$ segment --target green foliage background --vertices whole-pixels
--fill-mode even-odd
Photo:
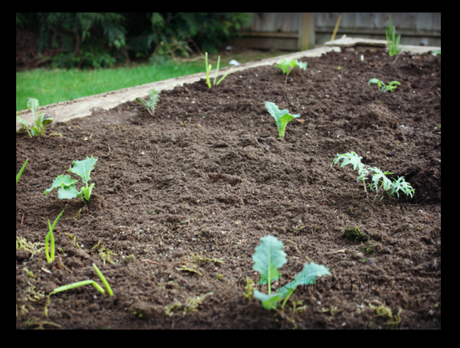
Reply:
[[[168,59],[175,56],[187,57],[193,50],[212,53],[216,53],[218,48],[228,39],[239,35],[239,30],[250,25],[253,17],[252,13],[185,13],[163,12],[128,13],[112,13],[108,12],[94,13],[75,12],[71,13],[55,12],[38,12],[34,13],[16,12],[16,27],[30,27],[38,32],[37,47],[39,55],[45,60],[50,61],[53,67],[60,68],[91,67],[95,68],[112,66],[113,64],[135,58],[150,58],[153,62]],[[42,54],[47,49],[48,54]]]

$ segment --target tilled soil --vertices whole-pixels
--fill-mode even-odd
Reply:
[[[93,116],[49,126],[44,137],[29,138],[26,133],[16,137],[16,174],[28,157],[29,162],[16,187],[16,328],[77,329],[281,329],[368,329],[440,329],[441,321],[441,56],[403,54],[396,60],[383,52],[364,52],[364,62],[353,49],[300,60],[309,63],[306,71],[295,68],[286,80],[280,69],[269,65],[231,74],[219,85],[209,90],[204,80],[161,92],[159,104],[153,117],[133,101],[108,111],[94,112]],[[298,287],[283,309],[266,311],[259,300],[245,296],[246,278],[259,283],[251,257],[262,236],[272,235],[283,242],[288,262],[280,269],[281,279],[271,287],[275,289],[287,283],[310,261],[327,266],[332,275],[318,278],[316,286]],[[390,177],[404,176],[416,191],[413,198],[404,195],[374,199],[375,191],[365,190],[351,166],[330,165],[337,154],[355,151],[364,163],[393,173]],[[73,161],[93,156],[98,159],[89,181],[96,184],[87,206],[80,198],[59,200],[55,189],[46,199],[44,192],[58,175],[66,174]],[[102,284],[91,264],[96,264],[112,286],[114,296],[103,295],[90,285],[47,296],[59,286],[90,279]],[[279,138],[275,121],[264,106],[267,100],[302,117],[288,123],[284,140]],[[63,209],[64,213],[55,226],[56,261],[46,262],[44,243],[49,226]],[[402,83],[392,94],[379,91],[377,85],[367,85],[370,78]],[[358,227],[364,236],[347,238],[344,230]],[[268,286],[256,286],[265,293]]]

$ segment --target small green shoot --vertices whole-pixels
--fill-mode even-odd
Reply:
[[[28,162],[28,160],[27,158],[23,165],[18,174],[17,173],[16,181],[16,185],[21,176]]]
[[[212,88],[212,85],[209,77],[212,65],[210,64],[208,64],[208,54],[206,51],[205,56],[205,62],[206,74],[206,78],[207,84],[209,89]],[[220,56],[218,56],[217,68],[216,69],[214,81],[213,85],[215,86],[220,84],[220,82],[230,73],[230,69],[216,84],[220,63]]]
[[[255,288],[255,285],[253,281],[248,277],[246,277],[246,283],[244,295],[249,301],[252,301],[253,299],[253,292]]]
[[[400,47],[399,44],[401,35],[396,36],[395,28],[392,24],[391,20],[391,16],[389,14],[389,23],[387,28],[386,29],[386,37],[388,48],[388,52],[390,56],[398,55],[402,49],[403,47],[404,46]]]
[[[373,251],[374,246],[375,248],[375,244],[363,245],[365,244],[361,245],[361,247],[367,254],[371,254]]]
[[[354,227],[356,228],[348,228],[344,230],[344,234],[346,238],[353,241],[358,242],[368,241],[369,239],[369,237],[365,234],[361,232],[360,231],[359,227]]]
[[[134,100],[140,104],[140,105],[144,106],[151,115],[154,116],[155,110],[159,100],[159,91],[153,89],[151,90],[150,91],[150,97],[147,101],[142,98],[139,97]]]
[[[441,50],[437,50],[433,52],[432,51],[431,55],[436,56],[437,55],[441,55]]]
[[[69,171],[78,175],[82,178],[83,183],[86,184],[86,187],[81,187],[80,191],[77,190],[75,186],[77,180],[70,177],[70,175],[63,176],[63,175],[58,176],[53,182],[52,187],[44,191],[46,197],[54,188],[59,188],[58,197],[60,199],[71,199],[77,197],[82,198],[83,202],[89,201],[91,194],[93,188],[95,184],[94,183],[88,186],[88,181],[91,180],[90,175],[91,171],[93,170],[96,163],[97,159],[92,156],[91,158],[87,157],[85,160],[79,161],[73,161],[72,163],[74,167],[68,170]]]
[[[65,285],[57,288],[52,291],[49,295],[50,296],[53,294],[60,292],[70,290],[79,287],[89,285],[93,285],[101,294],[105,294],[105,291],[99,284],[92,280],[86,280],[84,281],[76,282],[74,283]],[[114,296],[111,288],[106,279],[96,265],[93,263],[93,267],[98,275],[105,286],[110,296]]]
[[[341,69],[340,65],[339,67],[338,65],[338,71],[342,70]]]
[[[57,222],[62,215],[64,211],[64,209],[55,220],[51,226],[51,224],[49,219],[48,218],[49,231],[45,239],[45,251],[47,262],[50,263],[55,260],[55,243],[54,239],[53,230]],[[48,241],[50,241],[50,254],[49,252]]]
[[[279,131],[279,136],[280,138],[284,138],[286,126],[289,122],[295,118],[299,118],[301,114],[291,115],[287,109],[279,110],[279,107],[274,103],[266,101],[265,105],[268,111],[275,119],[275,121]]]
[[[397,81],[393,81],[386,85],[380,80],[379,80],[375,78],[369,80],[368,85],[370,86],[371,83],[378,84],[379,89],[384,92],[392,92],[400,85],[402,85]]]
[[[34,125],[30,128],[28,124],[21,116],[16,116],[17,120],[22,126],[18,133],[21,133],[25,129],[30,137],[36,136],[38,135],[43,136],[47,125],[53,121],[52,118],[48,118],[44,119],[43,111],[39,113],[37,119],[35,115],[37,109],[39,106],[39,101],[34,98],[29,98],[27,105],[28,108],[31,109],[33,118]]]
[[[259,284],[268,284],[268,295],[256,290],[253,291],[253,295],[258,299],[262,301],[262,304],[265,309],[276,309],[279,302],[284,299],[282,306],[283,309],[289,298],[299,285],[305,285],[314,284],[317,277],[325,275],[332,275],[325,266],[312,263],[308,265],[304,265],[303,271],[296,275],[294,281],[278,289],[275,293],[271,294],[271,281],[278,280],[281,276],[278,270],[281,267],[287,262],[286,254],[283,250],[283,243],[273,236],[269,235],[260,239],[262,244],[255,248],[255,253],[252,257],[254,261],[253,269],[260,273],[260,277]]]
[[[283,75],[286,75],[285,84],[285,86],[287,82],[287,78],[289,74],[293,69],[293,68],[297,66],[301,69],[306,70],[308,64],[304,62],[300,62],[296,59],[290,60],[283,58],[280,63],[280,64],[274,66],[281,69],[283,73]]]

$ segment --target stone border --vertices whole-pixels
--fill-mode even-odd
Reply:
[[[342,37],[342,38],[324,43],[324,47],[331,47],[338,46],[342,47],[365,46],[373,46],[377,47],[386,48],[387,46],[387,40],[379,40],[360,38]],[[401,52],[407,52],[413,54],[420,54],[427,53],[431,51],[441,50],[441,47],[423,46],[403,46]]]

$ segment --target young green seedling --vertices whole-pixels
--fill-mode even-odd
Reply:
[[[27,106],[30,110],[31,108],[34,124],[31,128],[28,124],[21,116],[16,116],[17,120],[22,126],[18,133],[21,133],[25,129],[30,137],[38,135],[43,136],[45,131],[46,125],[52,122],[52,118],[48,118],[44,119],[44,115],[43,112],[40,112],[36,120],[35,114],[37,109],[39,105],[39,101],[34,98],[29,98]]]
[[[28,162],[28,160],[27,158],[23,165],[18,174],[17,173],[16,181],[16,185],[23,172]]]
[[[364,180],[373,172],[372,177],[372,182],[369,186],[371,190],[375,190],[376,192],[375,200],[381,188],[390,195],[394,196],[395,192],[399,198],[399,191],[401,191],[412,197],[415,191],[410,184],[405,181],[404,177],[400,177],[392,183],[386,176],[393,173],[387,171],[385,172],[376,167],[372,167],[361,163],[361,157],[352,151],[350,153],[342,154],[338,154],[331,164],[331,167],[341,159],[345,159],[344,160],[341,166],[342,167],[348,164],[352,164],[355,171],[358,167],[358,176],[357,180],[362,180],[367,195],[367,192]]]
[[[281,69],[283,73],[283,75],[286,75],[285,84],[285,86],[287,82],[287,78],[289,74],[293,69],[293,68],[297,66],[305,71],[307,67],[307,63],[303,62],[299,62],[299,61],[295,59],[293,60],[288,60],[284,58],[283,58],[280,63],[280,64],[274,66]]]
[[[154,116],[156,106],[157,106],[159,98],[159,91],[153,89],[151,90],[150,91],[150,97],[147,101],[142,98],[137,98],[134,100],[140,104],[140,105],[144,106],[151,115]]]
[[[53,230],[57,222],[63,213],[64,209],[55,220],[53,224],[51,226],[50,221],[48,218],[49,231],[45,239],[45,251],[47,262],[50,263],[55,260],[55,243],[54,239]],[[49,253],[49,249],[48,242],[50,239],[50,245],[51,253]]]
[[[397,81],[393,81],[386,85],[381,81],[375,78],[369,80],[368,85],[369,85],[372,83],[376,83],[382,92],[392,92],[396,89],[398,85],[402,85]]]
[[[433,52],[432,51],[431,55],[436,56],[437,55],[441,55],[441,50],[437,50]]]
[[[77,197],[81,197],[84,203],[90,199],[91,194],[92,190],[95,185],[94,183],[88,186],[88,181],[91,180],[90,173],[94,168],[97,159],[92,156],[91,158],[87,157],[84,161],[73,161],[72,163],[74,167],[68,170],[78,175],[82,178],[83,183],[86,184],[86,187],[81,187],[80,191],[76,190],[75,184],[78,180],[70,178],[70,175],[61,175],[56,178],[53,182],[52,187],[44,191],[46,197],[54,188],[59,188],[58,197],[60,199],[71,199]]]
[[[212,88],[211,82],[209,77],[212,65],[210,64],[208,64],[208,54],[206,51],[205,56],[205,61],[206,75],[206,79],[208,87],[208,88]],[[219,84],[230,72],[230,69],[216,84],[220,63],[220,56],[218,56],[218,59],[217,66],[215,74],[214,83],[213,83],[215,86]]]
[[[293,119],[296,118],[300,117],[300,114],[292,115],[291,115],[287,109],[281,110],[279,110],[279,108],[276,104],[266,101],[265,105],[268,111],[275,119],[275,121],[279,131],[279,137],[284,139],[286,125]]]
[[[391,20],[391,16],[389,14],[389,23],[387,28],[386,29],[386,37],[388,48],[388,52],[390,56],[398,55],[404,46],[400,47],[399,46],[400,39],[401,35],[396,36],[395,32],[395,28],[392,24]]]
[[[53,290],[48,296],[48,299],[44,311],[46,318],[48,315],[48,307],[50,303],[50,296],[57,293],[64,291],[70,290],[79,287],[89,285],[93,285],[101,294],[105,294],[105,291],[99,284],[92,280],[85,280],[83,281],[77,282],[59,287]],[[111,288],[107,281],[97,266],[93,263],[93,267],[98,275],[105,286],[110,296],[114,296]]]
[[[283,309],[289,298],[299,285],[305,285],[314,284],[317,277],[325,275],[331,275],[329,271],[325,266],[312,263],[308,265],[304,265],[303,271],[296,275],[294,281],[278,289],[275,293],[271,294],[271,281],[280,279],[280,275],[278,268],[282,267],[287,261],[286,254],[283,250],[283,242],[272,236],[267,236],[260,239],[262,244],[255,248],[255,253],[252,257],[255,263],[253,269],[260,273],[259,285],[268,284],[268,295],[254,289],[253,296],[262,301],[262,304],[265,309],[277,309],[278,302],[284,299],[282,306]]]

